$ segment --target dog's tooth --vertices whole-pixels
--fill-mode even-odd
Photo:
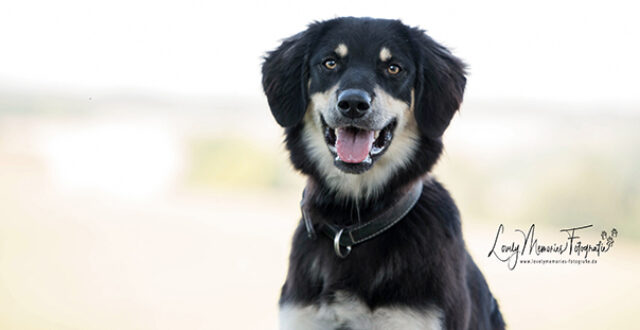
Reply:
[[[378,131],[374,131],[374,140],[378,138],[380,134],[380,133],[379,129]]]
[[[384,147],[380,148],[374,145],[371,150],[370,153],[370,155],[376,156],[377,155],[384,149]]]

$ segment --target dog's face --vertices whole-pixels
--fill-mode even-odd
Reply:
[[[377,194],[392,178],[406,172],[426,172],[433,164],[434,160],[424,169],[425,164],[414,164],[423,158],[419,154],[429,141],[439,144],[440,138],[461,101],[465,82],[463,64],[421,31],[404,25],[398,21],[361,18],[341,18],[310,25],[308,30],[285,40],[279,48],[268,55],[263,66],[263,83],[273,115],[282,126],[287,127],[287,142],[294,164],[305,173],[316,176],[341,196],[369,196]]]
[[[334,166],[347,173],[360,174],[371,169],[376,161],[389,149],[397,128],[405,130],[414,100],[415,63],[408,45],[390,37],[388,32],[380,38],[362,38],[362,34],[374,36],[371,32],[383,33],[386,31],[367,31],[371,24],[340,24],[327,30],[311,50],[309,60],[309,77],[308,88],[311,100],[309,123],[321,129],[326,145],[334,160]]]

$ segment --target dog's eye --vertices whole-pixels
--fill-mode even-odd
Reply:
[[[323,64],[327,69],[332,70],[336,68],[337,64],[337,62],[333,59],[328,59],[324,61]]]
[[[394,64],[390,64],[387,68],[388,73],[392,75],[398,74],[402,69],[401,70],[400,66]]]

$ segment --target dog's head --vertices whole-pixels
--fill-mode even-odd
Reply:
[[[441,151],[441,136],[461,103],[466,80],[463,63],[419,29],[408,27],[399,21],[364,18],[339,18],[310,25],[308,29],[284,41],[280,47],[268,54],[263,65],[263,85],[272,113],[279,124],[287,129],[287,142],[294,164],[305,173],[317,176],[340,195],[369,196],[376,193],[395,176],[408,172],[418,175],[429,170]],[[419,155],[423,148],[430,149],[431,155]],[[415,164],[422,161],[430,164]]]

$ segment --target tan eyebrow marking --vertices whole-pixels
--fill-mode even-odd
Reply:
[[[348,49],[347,47],[344,43],[340,43],[334,50],[337,55],[341,57],[345,57],[348,53]]]
[[[385,62],[391,59],[392,55],[389,49],[385,47],[382,47],[379,54],[380,58],[381,61]]]

